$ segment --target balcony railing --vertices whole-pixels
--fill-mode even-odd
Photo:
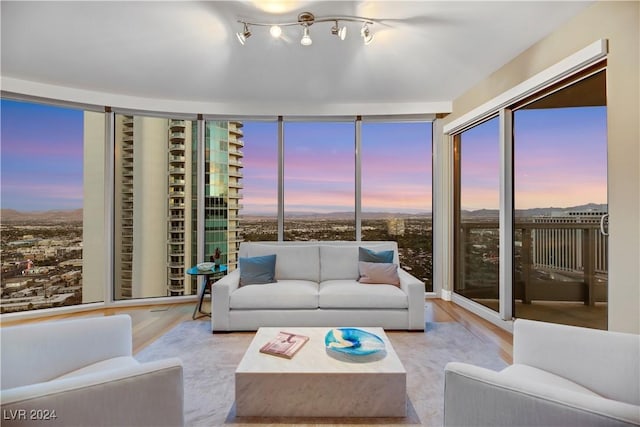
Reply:
[[[607,238],[599,232],[599,224],[587,223],[553,223],[515,222],[514,227],[515,236],[513,293],[515,299],[527,304],[534,300],[555,301],[582,301],[588,305],[607,300],[607,275],[608,271]],[[458,244],[457,265],[458,279],[456,290],[469,297],[486,298],[496,298],[499,242],[498,222],[462,222]]]

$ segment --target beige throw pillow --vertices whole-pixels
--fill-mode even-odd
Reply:
[[[398,265],[391,263],[376,263],[359,261],[360,283],[373,284],[389,284],[399,286],[400,282],[397,271]]]

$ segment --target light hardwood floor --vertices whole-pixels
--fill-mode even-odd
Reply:
[[[210,322],[210,318],[205,315],[192,321],[194,302],[184,304],[159,305],[101,309],[77,313],[70,313],[29,320],[2,321],[1,327],[50,320],[120,314],[128,314],[132,317],[133,333],[133,348],[134,354],[147,346],[178,324],[184,321]],[[487,321],[453,303],[437,299],[427,299],[425,305],[427,322],[458,322],[484,342],[495,347],[504,361],[508,363],[512,363],[512,335]],[[202,310],[208,310],[207,306]]]

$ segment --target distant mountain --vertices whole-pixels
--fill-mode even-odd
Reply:
[[[50,222],[54,223],[75,222],[83,220],[83,209],[65,210],[30,211],[19,211],[12,209],[0,209],[0,222],[5,223],[15,222],[28,223],[36,222],[39,223],[45,223]]]
[[[353,212],[340,212],[320,213],[298,212],[286,212],[284,218],[302,220],[320,220],[324,219],[331,220],[353,220],[355,213]],[[430,212],[418,213],[379,212],[378,212],[362,212],[362,219],[366,219],[371,220],[376,219],[399,218],[413,218],[428,217],[432,216]],[[275,215],[243,214],[243,219],[254,220],[263,220],[267,218],[275,218]]]
[[[563,208],[559,207],[532,208],[530,209],[516,209],[515,214],[516,217],[522,217],[545,216],[568,214],[570,212],[589,212],[593,211],[602,212],[607,212],[607,204],[601,204],[590,203],[583,205]],[[472,211],[466,210],[462,210],[462,216],[466,218],[495,218],[499,216],[499,211],[495,209],[481,209]]]

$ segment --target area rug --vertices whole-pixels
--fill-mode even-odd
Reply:
[[[444,366],[451,361],[466,362],[496,370],[502,369],[507,364],[499,357],[497,347],[486,344],[462,325],[454,322],[439,322],[427,323],[426,332],[386,332],[407,372],[408,409],[406,418],[363,419],[324,419],[236,417],[234,402],[234,372],[253,337],[254,333],[230,333],[212,334],[209,321],[187,321],[178,325],[135,356],[140,361],[148,361],[177,356],[182,360],[184,367],[185,422],[188,427],[203,426],[253,426],[262,424],[271,425],[312,425],[335,426],[359,424],[364,425],[407,425],[442,426],[443,417]]]

